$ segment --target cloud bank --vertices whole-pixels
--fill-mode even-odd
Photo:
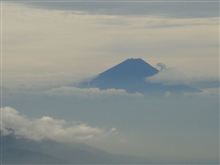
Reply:
[[[108,97],[113,96],[119,96],[136,97],[142,97],[143,95],[143,94],[136,92],[138,93],[129,93],[125,91],[127,90],[121,89],[108,89],[90,88],[83,88],[71,87],[65,86],[63,87],[55,88],[48,91],[46,91],[46,94],[54,96],[74,96],[86,98]]]
[[[186,72],[188,73],[186,73],[175,68],[167,68],[163,66],[161,67],[163,67],[159,73],[151,77],[146,78],[146,81],[149,82],[158,83],[162,83],[168,85],[191,85],[196,87],[205,88],[216,88],[220,87],[220,82],[218,77],[217,76],[213,76],[203,75],[203,73],[199,73],[197,74]]]
[[[58,119],[53,118],[49,116],[44,116],[40,118],[29,118],[21,114],[15,109],[11,107],[4,107],[0,109],[2,117],[2,121],[3,125],[1,128],[3,135],[13,134],[12,133],[18,137],[29,139],[37,141],[44,140],[53,140],[53,141],[69,143],[73,142],[82,141],[103,137],[110,134],[117,132],[116,128],[112,128],[108,131],[100,128],[90,126],[84,123],[70,122],[64,120]]]

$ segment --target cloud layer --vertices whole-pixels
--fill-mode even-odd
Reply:
[[[121,15],[151,15],[175,17],[181,17],[179,18],[185,17],[189,18],[198,17],[209,17],[218,16],[218,1],[210,1],[207,4],[206,0],[195,1],[185,0],[186,1],[179,0],[171,1],[163,0],[147,1],[149,0],[134,1],[122,0],[118,1],[116,0],[112,1],[106,0],[91,2],[88,0],[75,1],[75,0],[64,1],[54,0],[50,2],[46,2],[42,0],[34,1],[28,0],[30,1],[23,1],[19,2],[32,6],[49,9],[54,9],[84,12],[91,14],[98,14]],[[12,1],[17,2],[14,0],[7,0]]]
[[[74,96],[86,98],[94,98],[101,97],[118,96],[136,97],[140,97],[144,96],[142,94],[137,92],[138,93],[129,93],[125,91],[127,90],[121,89],[108,89],[90,88],[81,88],[66,86],[63,87],[55,88],[48,91],[46,91],[46,94],[54,96]]]
[[[114,128],[110,129],[109,131],[95,127],[92,127],[86,124],[82,123],[72,122],[68,122],[64,120],[59,119],[55,119],[51,117],[47,116],[44,116],[40,118],[29,118],[26,116],[22,115],[15,109],[11,107],[4,107],[0,109],[2,117],[2,121],[3,125],[1,128],[3,135],[11,134],[12,133],[19,137],[25,138],[38,141],[41,140],[53,140],[59,142],[64,142],[69,143],[78,141],[82,141],[91,139],[103,137],[104,135],[114,133],[118,131]]]
[[[160,83],[166,84],[169,85],[180,85],[182,84],[187,85],[191,85],[200,88],[216,88],[220,87],[220,83],[218,78],[210,75],[202,75],[204,74],[200,72],[196,74],[188,73],[181,71],[176,68],[167,68],[163,66],[163,69],[157,74],[153,76],[146,79],[147,82]]]
[[[3,64],[4,76],[4,84],[8,86],[29,85],[36,84],[34,85],[68,84],[74,80],[93,76],[129,57],[139,57],[152,64],[162,62],[167,64],[196,74],[202,71],[206,75],[216,75],[218,66],[218,18],[182,18],[156,17],[151,15],[139,16],[132,15],[128,16],[124,15],[86,14],[82,14],[64,10],[47,10],[40,8],[33,8],[20,4],[4,3],[3,32],[4,53]]]

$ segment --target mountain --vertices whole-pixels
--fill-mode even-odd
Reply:
[[[81,82],[78,86],[85,88],[89,88],[94,87],[102,89],[114,88],[117,89],[124,89],[129,92],[151,93],[154,92],[165,92],[169,91],[172,92],[193,91],[198,91],[197,89],[184,85],[167,85],[160,83],[146,82],[146,78],[156,75],[160,71],[155,68],[146,62],[142,59],[138,58],[137,59],[133,58],[130,58],[111,68],[99,74],[94,78],[88,81]]]
[[[143,163],[147,161],[143,158],[112,154],[105,151],[81,143],[67,144],[57,142],[49,140],[37,141],[22,138],[18,138],[11,134],[12,135],[2,136],[0,138],[3,151],[2,162],[5,164],[104,164],[135,163]]]
[[[202,164],[218,164],[218,162],[209,160],[199,162],[191,160],[183,161],[185,160],[176,161],[171,161],[164,159],[147,158],[132,156],[128,156],[116,154],[112,154],[96,148],[83,144],[75,143],[77,144],[68,144],[60,143],[48,140],[37,141],[21,138],[16,137],[15,135],[11,134],[12,135],[0,136],[0,143],[2,154],[0,158],[0,162],[5,165],[20,164],[24,165],[37,164],[41,165],[50,164],[78,164],[76,165],[83,164],[143,164]]]

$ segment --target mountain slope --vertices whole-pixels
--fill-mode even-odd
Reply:
[[[117,65],[98,75],[93,81],[93,82],[97,82],[102,80],[106,80],[113,81],[113,80],[118,81],[123,81],[142,80],[147,77],[153,76],[154,74],[158,73],[158,70],[152,66],[141,59],[128,59],[123,62]]]
[[[85,88],[89,88],[94,87],[102,89],[114,88],[117,89],[124,89],[129,92],[151,93],[156,92],[168,92],[166,91],[172,92],[193,91],[193,92],[198,91],[197,89],[184,85],[167,85],[160,83],[147,82],[145,78],[150,77],[155,75],[160,71],[155,68],[143,60],[139,58],[137,59],[132,59],[132,58],[126,60],[119,64],[99,74],[94,78],[89,81],[81,82],[78,86]]]
[[[17,138],[13,135],[7,135],[9,136],[0,137],[3,147],[3,163],[6,164],[102,164],[109,163],[113,164],[124,163],[143,163],[147,161],[142,158],[132,157],[128,156],[113,154],[104,151],[87,145],[78,143],[72,144],[65,144],[47,140],[48,141],[35,141],[21,138]]]

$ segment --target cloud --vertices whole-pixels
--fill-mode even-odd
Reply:
[[[39,0],[37,1],[21,1],[16,3],[22,3],[39,8],[63,10],[64,11],[74,11],[83,12],[91,14],[97,14],[120,15],[153,15],[160,16],[177,17],[184,18],[205,17],[209,17],[218,16],[218,2],[212,2],[214,1],[208,3],[200,1],[194,2],[177,0],[172,2],[164,0],[154,1],[155,2],[148,1],[142,0],[144,1],[132,1],[122,0],[118,2],[116,1],[103,0],[98,2],[90,2],[87,0],[81,0],[81,2],[72,0],[66,1],[53,0],[52,2],[47,2]],[[6,0],[9,1],[16,2],[16,0]]]
[[[160,70],[158,71],[162,71],[166,69],[167,69],[166,64],[162,63],[157,63],[156,67]]]
[[[3,135],[11,134],[15,134],[16,136],[37,141],[44,140],[53,140],[59,142],[72,143],[70,142],[82,141],[99,138],[104,137],[111,134],[117,133],[117,129],[112,127],[109,131],[99,128],[90,126],[84,123],[70,122],[64,120],[58,119],[53,118],[49,116],[44,116],[40,118],[29,118],[26,116],[22,115],[15,109],[11,107],[4,107],[0,109],[2,117],[2,121],[3,125],[1,128]]]
[[[187,79],[186,75],[185,75],[181,72],[173,68],[168,68],[161,70],[159,73],[151,77],[149,77],[145,80],[148,81],[158,83],[162,83],[170,85],[179,84],[183,84],[189,81],[189,79]]]
[[[203,97],[210,98],[210,97],[219,98],[220,94],[219,96],[220,91],[220,87],[214,88],[215,87],[211,88],[206,88],[201,91],[202,92],[193,93],[185,92],[184,95],[186,97],[192,97],[190,96],[195,97],[195,96],[197,97],[201,97],[199,98]]]
[[[113,89],[108,89],[90,88],[83,88],[71,87],[65,86],[63,87],[55,88],[48,91],[46,91],[46,94],[54,96],[74,96],[86,98],[102,97],[115,96],[119,96],[136,97],[140,97],[144,96],[142,94],[137,92],[135,93],[129,93],[125,91],[127,90],[121,89],[117,89],[111,88]]]
[[[190,71],[195,68],[198,68],[207,74],[216,73],[218,65],[218,30],[218,18],[194,18],[190,19],[147,16],[133,16],[94,15],[74,13],[70,11],[50,10],[35,8],[9,3],[5,3],[3,23],[5,28],[3,28],[4,43],[7,47],[4,55],[7,55],[7,61],[3,57],[4,84],[15,86],[21,85],[26,86],[59,84],[63,83],[67,84],[73,80],[77,80],[92,76],[112,66],[129,57],[139,57],[153,64],[161,61],[169,65],[173,65]]]
[[[186,73],[175,68],[169,68],[163,67],[163,69],[157,74],[151,77],[149,77],[145,80],[148,82],[161,83],[168,85],[183,85],[181,84],[187,85],[191,85],[196,87],[205,88],[215,88],[220,86],[219,77],[215,76],[203,75],[201,72],[196,74],[197,73],[190,73],[188,72]]]

